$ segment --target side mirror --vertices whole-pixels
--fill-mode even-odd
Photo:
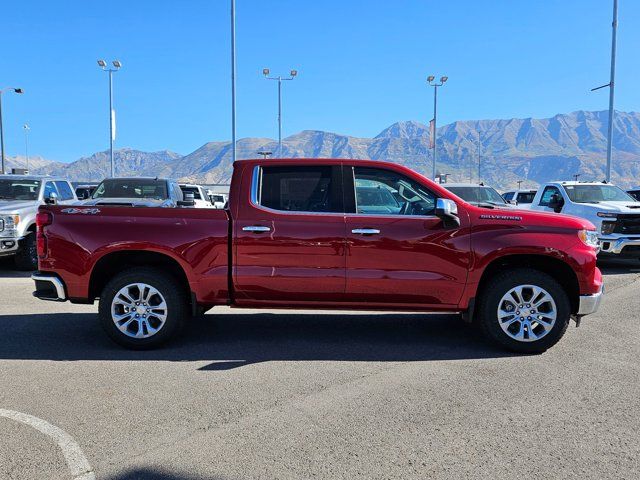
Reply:
[[[85,189],[78,194],[78,199],[80,200],[84,200],[88,199],[89,196],[87,191]]]
[[[553,209],[555,213],[560,213],[561,210],[564,205],[564,199],[558,194],[553,194],[550,199],[549,204],[548,206]]]
[[[50,192],[49,196],[46,198],[44,200],[45,203],[51,205],[56,205],[58,200],[58,194],[55,192]]]
[[[460,221],[458,215],[458,209],[457,205],[453,200],[442,198],[437,198],[436,205],[435,214],[442,219],[446,227],[456,226],[460,226]]]
[[[193,193],[191,192],[187,192],[189,193],[184,193],[183,198],[184,196],[184,200],[180,201],[177,202],[177,205],[183,207],[193,207],[195,204],[195,197]]]

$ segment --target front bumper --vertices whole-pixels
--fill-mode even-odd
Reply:
[[[598,293],[586,295],[580,295],[579,300],[578,313],[577,311],[576,316],[580,317],[594,313],[597,311],[600,305],[604,291],[604,287],[602,287]]]
[[[67,300],[64,283],[60,278],[53,274],[40,272],[36,272],[31,277],[35,282],[36,289],[33,293],[33,296],[42,300],[55,301],[63,302]]]
[[[632,255],[640,257],[640,237],[622,237],[614,238],[600,237],[601,253],[619,255]],[[625,250],[628,247],[638,247],[636,248],[632,248]]]
[[[15,254],[19,247],[19,243],[21,239],[16,237],[0,237],[0,256],[12,255]]]

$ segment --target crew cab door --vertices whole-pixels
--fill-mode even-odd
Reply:
[[[342,301],[345,287],[345,222],[343,209],[341,165],[337,164],[281,164],[274,160],[267,165],[251,164],[244,167],[241,184],[243,188],[237,207],[237,215],[234,221],[234,280],[235,300],[238,305],[262,304],[290,306],[296,304],[332,302]]]
[[[470,243],[468,217],[461,211],[461,227],[445,226],[442,219],[435,215],[436,195],[422,184],[418,175],[413,176],[389,168],[345,167],[344,172],[347,246],[346,269],[346,301],[384,307],[439,307],[445,309],[458,303],[463,293],[470,261]]]

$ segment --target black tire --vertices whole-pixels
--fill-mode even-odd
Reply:
[[[17,269],[24,271],[33,271],[38,269],[38,260],[36,238],[36,234],[33,232],[29,232],[25,238],[21,240],[17,251],[14,260]]]
[[[569,298],[563,287],[552,277],[547,274],[534,269],[524,268],[518,268],[501,272],[486,285],[481,294],[478,309],[478,315],[479,325],[483,333],[488,339],[509,350],[520,353],[542,353],[557,343],[565,333],[569,324],[571,311]],[[513,338],[504,331],[500,324],[498,317],[498,307],[504,295],[514,288],[522,285],[533,285],[544,289],[552,297],[556,307],[556,319],[555,323],[544,336],[540,335],[541,339],[529,341],[521,341]],[[518,328],[519,323],[513,328]]]
[[[114,277],[104,288],[100,296],[99,307],[99,320],[102,327],[112,340],[126,348],[137,350],[153,349],[165,343],[179,334],[185,321],[189,316],[189,307],[186,293],[183,285],[172,276],[154,268],[140,267],[124,271]],[[166,306],[166,318],[163,324],[156,333],[144,338],[136,338],[129,336],[119,329],[112,318],[111,308],[113,300],[120,290],[127,286],[136,283],[143,283],[156,289],[164,299]],[[135,318],[132,323],[132,328],[140,324]],[[148,321],[151,322],[151,314]]]

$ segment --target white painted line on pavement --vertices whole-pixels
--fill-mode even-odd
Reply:
[[[95,475],[87,459],[83,453],[78,443],[67,433],[63,430],[39,418],[19,412],[10,410],[0,409],[0,417],[4,417],[27,425],[52,438],[61,449],[74,480],[95,480]]]

